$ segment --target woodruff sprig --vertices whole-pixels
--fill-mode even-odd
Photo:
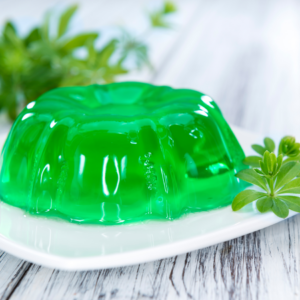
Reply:
[[[149,13],[147,17],[149,28],[144,32],[139,37],[124,28],[117,34],[109,39],[98,48],[97,41],[100,35],[99,31],[87,32],[81,32],[76,35],[72,35],[70,30],[74,16],[78,9],[77,5],[70,6],[59,16],[55,15],[52,11],[47,13],[42,23],[34,28],[25,36],[20,35],[13,22],[8,21],[0,29],[0,111],[4,110],[12,120],[16,119],[17,115],[24,106],[49,90],[64,86],[83,86],[98,83],[102,84],[116,81],[121,76],[135,70],[139,70],[143,67],[150,67],[151,63],[149,58],[150,48],[146,41],[147,33],[151,33],[153,29],[159,29],[171,27],[168,20],[176,10],[176,6],[171,1],[166,1],[157,9]]]
[[[281,139],[278,149],[278,157],[273,153],[275,149],[275,144],[273,140],[269,138],[264,138],[264,146],[255,144],[251,146],[260,156],[247,156],[243,162],[253,168],[243,170],[236,174],[237,177],[259,187],[261,191],[250,189],[244,190],[235,197],[232,204],[233,211],[237,211],[246,205],[257,200],[256,205],[257,209],[262,213],[272,210],[278,217],[285,218],[289,215],[289,209],[300,213],[300,196],[296,196],[300,194],[300,178],[296,178],[300,173],[300,143],[296,143],[295,137],[287,136]]]

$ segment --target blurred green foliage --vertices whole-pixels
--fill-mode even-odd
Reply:
[[[161,10],[153,11],[150,15],[151,25],[154,27],[170,28],[170,24],[166,21],[166,16],[175,12],[176,12],[176,7],[172,2],[166,1],[168,2],[165,2],[163,7]]]
[[[4,27],[0,36],[0,111],[6,110],[9,116],[13,121],[17,116],[19,111],[28,103],[34,100],[48,90],[62,86],[87,85],[95,83],[107,83],[115,81],[117,75],[121,75],[150,64],[148,56],[148,46],[142,41],[136,38],[124,29],[119,37],[110,39],[100,50],[95,45],[95,41],[99,36],[99,32],[86,32],[70,37],[68,33],[71,19],[79,8],[75,5],[66,9],[60,16],[56,22],[57,33],[53,36],[50,29],[53,24],[53,18],[51,13],[47,13],[41,25],[32,29],[26,37],[19,36],[15,26],[12,22],[7,22]],[[172,2],[165,2],[160,9],[149,13],[149,21],[152,28],[171,27],[167,22],[167,16],[177,10]],[[86,53],[85,58],[79,58],[75,51],[84,48]],[[135,63],[130,67],[126,67],[125,61],[129,56]]]

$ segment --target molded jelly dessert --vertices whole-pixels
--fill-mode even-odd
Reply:
[[[204,211],[229,205],[236,194],[246,187],[233,175],[245,167],[242,163],[244,156],[242,149],[216,104],[211,98],[197,91],[184,89],[175,89],[165,86],[160,87],[138,82],[125,82],[106,85],[95,85],[84,87],[72,87],[55,89],[43,95],[37,100],[27,105],[14,124],[3,148],[0,160],[0,197],[4,202],[24,209],[32,214],[61,217],[73,222],[99,223],[112,224],[153,218],[164,219],[174,219],[186,212]]]

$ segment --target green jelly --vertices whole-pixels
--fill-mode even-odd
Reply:
[[[24,109],[14,124],[3,148],[0,160],[0,197],[4,202],[23,209],[30,214],[61,217],[72,222],[113,224],[150,219],[174,219],[185,213],[209,210],[229,205],[236,194],[246,187],[233,175],[247,166],[243,166],[244,153],[232,131],[214,101],[208,96],[194,90],[180,89],[135,82],[123,82],[104,85],[93,85],[85,87],[71,87],[55,89],[43,95]]]

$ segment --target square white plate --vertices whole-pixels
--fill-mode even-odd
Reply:
[[[91,225],[82,225],[72,224],[62,220],[56,220],[30,216],[25,216],[22,210],[0,202],[0,249],[25,260],[52,268],[68,270],[87,270],[116,267],[141,263],[164,258],[206,247],[247,234],[279,222],[282,220],[272,213],[260,214],[252,203],[238,212],[233,212],[230,207],[204,212],[190,214],[174,221],[150,221],[132,224],[111,226]],[[251,151],[251,144],[263,141],[260,137],[250,132],[232,127],[246,154]],[[0,137],[0,149],[5,139],[5,136]],[[291,212],[290,217],[297,213]]]

